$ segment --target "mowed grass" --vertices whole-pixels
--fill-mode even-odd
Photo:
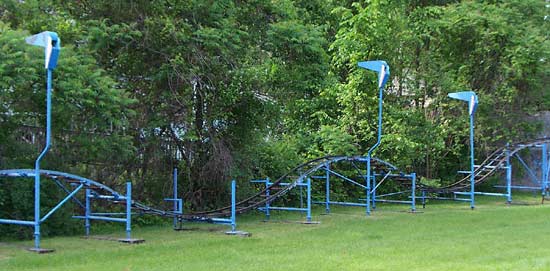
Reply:
[[[262,222],[263,214],[251,214],[238,217],[239,229],[251,232],[252,236],[247,238],[223,235],[227,227],[201,224],[187,224],[198,229],[191,231],[174,231],[168,226],[135,228],[133,236],[146,239],[144,244],[130,245],[109,241],[83,239],[79,237],[45,238],[42,247],[56,249],[55,253],[39,255],[25,251],[22,246],[32,246],[32,241],[18,242],[7,242],[0,244],[0,270],[550,270],[550,204],[540,206],[540,198],[524,195],[518,200],[532,204],[506,206],[502,198],[479,198],[478,209],[471,211],[467,203],[430,203],[417,214],[406,213],[408,206],[383,204],[369,217],[364,216],[364,208],[348,207],[334,207],[331,215],[319,215],[325,211],[321,207],[314,209],[314,220],[321,221],[320,225],[305,225],[292,222],[304,219],[297,213],[276,213],[271,222]],[[113,236],[123,236],[123,225],[119,231],[113,232]]]

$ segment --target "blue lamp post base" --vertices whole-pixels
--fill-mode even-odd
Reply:
[[[236,231],[231,230],[233,231],[228,231],[224,233],[227,235],[232,235],[244,237],[250,237],[251,235],[251,233],[243,231],[239,231],[235,230]]]
[[[123,239],[118,239],[117,241],[122,243],[131,244],[139,244],[145,242],[145,240],[143,239],[127,238],[121,238]]]
[[[42,254],[51,253],[55,251],[54,249],[50,249],[40,248],[32,247],[34,248],[28,248],[27,250],[31,252],[34,252],[38,254]]]

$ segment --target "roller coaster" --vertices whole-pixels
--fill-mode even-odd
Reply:
[[[499,148],[493,152],[479,165],[475,167],[474,173],[475,185],[481,184],[495,174],[500,170],[512,170],[512,166],[510,160],[514,157],[518,159],[524,167],[528,167],[527,165],[519,155],[519,152],[525,149],[536,148],[541,148],[542,150],[541,163],[542,161],[541,170],[541,178],[538,182],[539,187],[532,187],[540,190],[544,193],[547,193],[548,187],[548,178],[549,174],[548,159],[548,146],[550,143],[550,137],[546,137],[533,140],[508,144]],[[423,191],[441,194],[463,191],[470,187],[470,182],[471,173],[467,173],[466,176],[453,183],[439,187],[428,186],[420,184],[419,189]],[[530,168],[528,171],[533,172]]]
[[[126,241],[130,240],[131,213],[148,214],[174,218],[178,221],[195,221],[212,223],[231,224],[235,230],[235,215],[241,214],[254,210],[260,210],[267,213],[271,210],[285,210],[285,208],[270,207],[273,203],[282,198],[297,187],[307,185],[312,178],[329,180],[329,176],[334,176],[366,189],[368,181],[364,172],[367,156],[325,156],[302,163],[259,190],[253,195],[225,207],[213,210],[196,212],[183,213],[181,204],[173,210],[166,210],[148,206],[142,203],[132,200],[128,190],[126,194],[118,192],[98,181],[67,173],[48,170],[40,170],[41,176],[53,181],[68,195],[62,202],[40,220],[44,221],[59,207],[69,200],[73,200],[84,209],[84,215],[74,217],[86,220],[86,233],[89,234],[90,220],[104,220],[118,222],[126,222],[128,235]],[[458,198],[444,198],[440,196],[444,194],[465,193],[470,189],[469,174],[455,182],[438,187],[426,185],[418,182],[414,183],[410,174],[403,173],[395,166],[385,161],[372,157],[371,162],[372,171],[376,173],[371,176],[370,187],[366,192],[371,194],[371,202],[373,206],[378,202],[392,202],[412,204],[411,210],[414,211],[414,199],[442,199],[461,200]],[[514,157],[521,161],[519,154],[523,149],[542,148],[542,171],[541,176],[536,185],[532,186],[532,190],[539,189],[543,194],[548,194],[549,190],[548,178],[550,169],[548,165],[548,152],[550,144],[550,138],[542,138],[534,140],[504,145],[493,152],[474,170],[475,185],[481,184],[502,171],[511,172],[512,166],[510,160]],[[91,212],[90,202],[92,199],[105,200],[114,204],[125,205],[129,208],[127,213],[119,213],[127,218],[115,218],[111,214]],[[385,195],[376,195],[377,188],[387,179],[393,179],[399,182],[403,190],[389,194],[394,195],[412,194],[408,200],[390,200],[382,199]],[[35,169],[13,169],[9,170],[0,170],[0,178],[15,178],[34,177]],[[328,212],[329,206],[336,204],[358,206],[366,206],[366,203],[332,202],[329,197],[330,188],[327,184],[325,201],[317,203],[325,204]],[[346,163],[354,169],[356,174],[352,177],[338,172],[334,169],[336,165]],[[482,194],[505,196],[511,201],[511,188],[522,188],[512,186],[511,180],[507,180],[508,193],[504,194],[476,192]],[[18,224],[31,226],[32,222],[27,223],[14,220],[0,219],[0,223]],[[86,190],[85,203],[81,202],[75,195],[82,190]],[[377,184],[375,181],[377,176],[382,177]],[[287,210],[296,210],[291,207]],[[324,173],[321,178],[319,173]],[[511,174],[506,174],[508,179]],[[423,193],[420,197],[417,193]],[[521,163],[526,166],[525,162]]]
[[[132,199],[132,182],[126,182],[126,193],[120,193],[100,182],[64,172],[40,169],[40,161],[49,150],[51,134],[51,81],[52,73],[57,64],[60,48],[60,40],[56,33],[46,31],[27,38],[27,43],[45,48],[47,76],[47,92],[46,145],[36,160],[34,169],[16,169],[0,170],[0,178],[34,178],[34,220],[0,219],[0,224],[11,224],[34,227],[35,245],[31,250],[41,253],[52,251],[40,248],[40,225],[71,199],[83,208],[84,214],[73,217],[85,220],[85,232],[89,235],[92,220],[99,220],[126,223],[126,238],[119,240],[128,243],[141,242],[142,240],[131,238],[132,213],[155,215],[174,218],[174,226],[184,221],[196,221],[231,225],[230,234],[239,234],[236,230],[236,215],[259,209],[269,218],[271,210],[281,210],[307,212],[306,222],[311,223],[311,207],[313,203],[325,204],[326,213],[330,212],[330,205],[364,206],[368,215],[378,202],[410,204],[412,212],[416,211],[416,200],[421,199],[424,207],[427,199],[451,199],[471,202],[473,207],[474,194],[505,196],[511,202],[511,177],[512,165],[509,160],[515,156],[524,167],[528,168],[534,179],[538,178],[518,154],[522,149],[538,147],[542,148],[542,172],[541,177],[532,188],[542,190],[543,196],[548,194],[548,179],[550,168],[548,161],[548,151],[550,144],[550,138],[543,138],[531,141],[508,145],[495,151],[474,169],[473,148],[473,113],[477,104],[477,97],[474,92],[453,93],[450,97],[466,100],[463,95],[471,95],[470,107],[472,168],[465,177],[453,183],[439,187],[417,183],[415,173],[406,174],[388,162],[372,157],[373,152],[381,144],[382,130],[382,106],[383,90],[391,72],[385,61],[367,61],[358,63],[358,67],[376,72],[378,76],[379,101],[377,142],[369,149],[366,156],[326,156],[308,161],[296,167],[272,182],[269,178],[252,181],[265,184],[255,194],[237,202],[236,197],[236,181],[232,180],[231,191],[231,205],[213,210],[187,213],[183,211],[183,200],[177,197],[177,171],[174,172],[174,198],[165,198],[175,204],[172,211],[148,206]],[[330,176],[335,176],[364,190],[366,197],[360,202],[340,202],[331,200]],[[42,176],[53,181],[68,195],[44,216],[40,216],[40,180]],[[507,182],[506,187],[507,193],[492,193],[474,192],[474,186],[483,182],[502,169],[506,170]],[[307,208],[301,203],[300,208],[272,206],[276,201],[291,193],[296,187],[307,188]],[[92,200],[102,200],[125,206],[125,212],[115,213],[92,212]],[[318,202],[312,202],[312,180],[325,180],[325,200]],[[397,186],[400,190],[378,194],[379,188],[389,180],[397,181]],[[336,168],[343,163],[349,165],[346,173],[339,172]],[[76,195],[84,190],[84,204]],[[442,197],[441,195],[453,193],[453,198]],[[460,198],[459,195],[470,195],[471,199]],[[422,195],[417,197],[417,191],[421,191]],[[398,199],[391,199],[397,195]]]

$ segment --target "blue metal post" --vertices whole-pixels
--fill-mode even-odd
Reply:
[[[235,230],[236,232],[236,181],[234,180],[232,180],[231,187],[231,225],[233,233]]]
[[[473,210],[475,207],[475,180],[474,169],[475,171],[474,164],[474,117],[474,113],[470,114],[470,145],[471,165],[471,169],[470,167],[471,172],[470,176],[471,186],[471,209]]]
[[[174,201],[173,203],[174,213],[177,213],[183,211],[178,209],[179,206],[178,201],[177,184],[178,186],[178,170],[179,169],[175,168],[173,170],[173,192]],[[174,216],[173,223],[173,227],[176,228],[177,228],[177,224],[178,220],[177,216]]]
[[[34,226],[35,248],[38,249],[40,248],[40,162],[45,155],[48,151],[50,147],[51,139],[51,90],[52,70],[47,68],[47,98],[46,131],[46,143],[44,148],[38,157],[35,162],[35,173],[34,196],[35,200],[34,205]]]
[[[40,162],[48,151],[50,147],[51,129],[51,91],[52,71],[57,66],[57,62],[60,50],[60,40],[57,34],[58,33],[46,31],[26,38],[26,42],[31,45],[43,47],[45,48],[45,67],[47,70],[47,102],[46,125],[46,143],[44,148],[35,161],[35,172],[34,195],[35,202],[34,203],[34,227],[35,249],[40,250],[40,226],[41,222],[40,215]]]
[[[381,143],[382,131],[382,116],[383,94],[384,85],[389,77],[390,73],[389,67],[385,61],[366,61],[364,62],[359,62],[358,65],[363,68],[377,72],[379,76],[378,84],[379,92],[379,98],[378,121],[378,131],[377,142],[368,150],[367,161],[367,175],[366,179],[367,183],[367,195],[366,214],[370,215],[370,192],[371,173],[370,169],[372,153]]]
[[[300,193],[300,208],[303,208],[303,187],[301,186],[299,187]],[[300,180],[301,183],[303,180]]]
[[[371,211],[370,207],[371,209],[371,189],[370,172],[371,168],[370,163],[371,165],[370,158],[370,154],[367,158],[366,165],[367,175],[365,181],[366,179],[366,212],[367,216],[370,216]]]
[[[548,160],[547,146],[546,144],[542,144],[541,149],[542,147],[542,165],[541,184],[542,194],[543,198],[546,194],[546,191],[548,187],[548,174],[547,176]]]
[[[507,203],[510,204],[511,204],[512,200],[512,193],[511,189],[512,183],[512,166],[510,162],[510,153],[509,146],[507,143],[506,154],[506,183],[507,199]]]
[[[414,212],[416,211],[416,205],[415,207],[416,201],[416,173],[412,173],[411,176],[412,181],[411,196],[411,211]]]
[[[127,239],[131,239],[131,219],[132,195],[132,186],[131,182],[127,182],[127,186],[126,203],[126,237]]]
[[[311,178],[308,177],[307,182],[307,214],[306,218],[307,222],[311,222]]]
[[[463,91],[462,92],[450,93],[449,92],[448,97],[468,102],[469,107],[470,127],[470,154],[471,158],[470,165],[470,180],[471,184],[470,195],[470,206],[472,210],[475,208],[475,177],[474,173],[475,169],[474,164],[474,114],[476,110],[478,103],[478,98],[474,91]],[[456,196],[456,192],[454,195]]]
[[[327,214],[330,213],[330,164],[327,163],[325,166],[326,172],[326,185],[325,210]]]
[[[378,123],[378,131],[377,142],[369,149],[367,159],[367,208],[366,212],[369,216],[371,212],[370,207],[371,209],[370,202],[370,198],[371,190],[370,192],[371,185],[370,187],[371,179],[371,165],[370,167],[371,162],[372,152],[379,146],[381,142],[382,130],[382,112],[383,92],[383,86],[379,88],[379,100]]]
[[[269,220],[270,218],[270,204],[269,200],[266,200],[265,209],[266,220]],[[265,182],[266,192],[266,199],[269,199],[270,195],[270,192],[269,187],[271,186],[269,178],[266,178],[266,184]]]
[[[91,226],[89,216],[90,218],[91,212],[91,208],[90,189],[88,188],[86,188],[85,193],[85,232],[86,236],[89,236]]]
[[[373,189],[372,194],[372,209],[376,209],[376,172],[374,172],[372,178],[372,185]]]

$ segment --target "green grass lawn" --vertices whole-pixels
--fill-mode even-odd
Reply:
[[[314,209],[314,220],[321,221],[320,225],[306,225],[290,222],[304,219],[297,213],[275,213],[272,222],[262,222],[263,217],[260,213],[238,217],[239,229],[252,232],[251,238],[223,235],[227,227],[214,225],[188,224],[198,230],[174,232],[169,226],[136,228],[133,232],[134,237],[144,238],[147,242],[137,245],[130,245],[109,241],[83,239],[79,237],[45,238],[42,247],[56,249],[55,253],[39,255],[25,251],[22,247],[32,245],[32,241],[16,242],[5,242],[0,244],[0,270],[343,270],[550,270],[550,205],[540,205],[540,198],[525,195],[515,199],[533,204],[505,206],[503,198],[480,198],[477,210],[471,211],[468,204],[455,202],[431,203],[417,214],[406,213],[407,206],[381,204],[371,217],[365,217],[363,208],[347,207],[335,207],[331,215],[319,215],[324,211],[320,208]],[[112,236],[123,236],[123,224],[119,231],[112,232]]]

